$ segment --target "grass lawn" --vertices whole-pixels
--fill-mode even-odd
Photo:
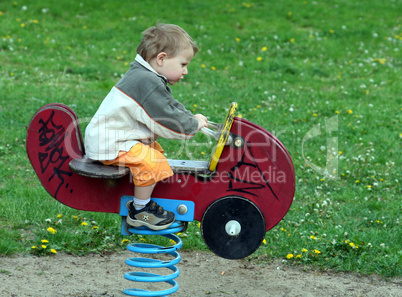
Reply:
[[[296,169],[296,194],[291,209],[282,221],[270,232],[260,248],[249,260],[265,262],[278,258],[295,265],[369,274],[375,273],[386,277],[401,276],[401,230],[400,225],[401,203],[401,69],[401,3],[397,1],[362,0],[300,1],[177,1],[169,5],[160,1],[94,1],[1,1],[0,4],[0,189],[0,255],[6,256],[18,253],[48,255],[63,251],[78,254],[113,251],[124,248],[127,240],[151,241],[151,238],[125,238],[120,235],[120,216],[111,214],[81,212],[65,207],[49,196],[40,184],[25,153],[26,127],[36,111],[46,103],[59,102],[72,106],[80,118],[92,117],[103,98],[126,71],[135,54],[142,31],[158,22],[174,23],[186,29],[199,46],[200,51],[189,67],[189,74],[183,82],[172,87],[173,95],[193,112],[207,115],[212,121],[221,122],[231,101],[239,103],[238,115],[264,127],[278,137],[290,152]],[[210,148],[201,146],[189,153],[178,149],[181,143],[170,140],[161,140],[169,158],[207,160]],[[194,222],[183,236],[185,249],[206,249],[199,232],[198,222]],[[191,142],[203,142],[203,136],[198,134]]]

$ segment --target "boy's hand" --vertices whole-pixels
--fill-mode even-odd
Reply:
[[[195,116],[194,114],[194,118],[198,121],[198,129],[197,129],[198,131],[204,127],[208,127],[207,120],[207,119],[204,115],[200,114],[196,114]]]

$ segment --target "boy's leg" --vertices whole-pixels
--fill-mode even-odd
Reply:
[[[115,160],[107,161],[102,161],[106,165],[112,165],[129,167],[133,177],[133,181],[135,186],[134,191],[134,199],[126,204],[129,209],[129,214],[126,221],[129,225],[137,227],[144,226],[154,230],[160,230],[168,228],[175,221],[175,216],[173,212],[167,211],[150,199],[153,190],[157,182],[174,175],[166,159],[161,152],[162,148],[154,143],[153,147],[139,143],[134,146],[127,152],[120,152],[118,156]]]
[[[155,202],[151,201],[150,197],[154,188],[156,184],[142,187],[140,186],[135,186],[135,195],[133,201],[129,201],[127,204],[128,210],[129,208],[129,213],[126,220],[129,225],[136,227],[146,226],[151,229],[156,230],[160,230],[168,228],[175,220],[175,216],[173,212],[167,211],[165,210]]]

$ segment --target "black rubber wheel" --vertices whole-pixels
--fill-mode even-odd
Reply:
[[[237,196],[227,196],[213,202],[204,213],[201,223],[201,230],[204,241],[211,251],[221,257],[228,259],[240,259],[248,256],[257,250],[264,238],[266,230],[264,217],[258,207],[251,201],[243,197]],[[240,233],[231,236],[226,229],[229,222],[235,222],[235,224],[240,226]]]

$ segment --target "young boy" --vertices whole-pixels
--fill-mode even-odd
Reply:
[[[85,145],[87,158],[98,160],[107,165],[122,166],[129,167],[132,174],[134,185],[134,199],[128,203],[129,213],[127,220],[128,224],[135,227],[146,226],[154,230],[160,230],[169,227],[175,220],[174,213],[165,210],[149,198],[157,182],[174,175],[164,155],[161,146],[155,141],[159,136],[169,139],[189,139],[202,128],[207,126],[207,118],[200,114],[194,115],[180,103],[172,97],[171,90],[166,83],[173,85],[181,80],[188,72],[187,67],[198,51],[197,47],[190,36],[179,26],[168,24],[159,24],[144,31],[142,40],[137,48],[137,55],[129,70],[113,88],[103,101],[85,131]]]

